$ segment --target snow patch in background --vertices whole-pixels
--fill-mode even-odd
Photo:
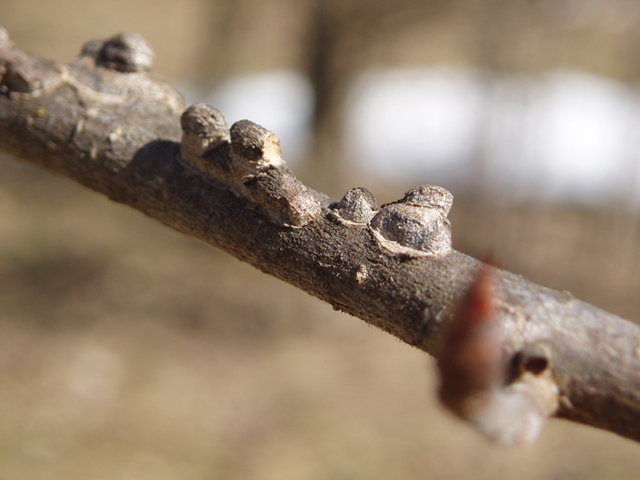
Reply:
[[[583,202],[604,200],[629,192],[633,187],[630,181],[635,175],[638,145],[634,139],[638,132],[639,107],[637,91],[617,82],[588,74],[571,72],[558,72],[548,76],[535,88],[532,100],[524,110],[526,118],[525,141],[522,156],[526,161],[520,163],[543,183],[539,185],[541,194],[551,198],[574,199]]]
[[[516,200],[565,201],[590,204],[621,200],[640,206],[640,97],[636,89],[619,82],[583,72],[558,71],[538,76],[511,75],[497,77],[468,66],[379,69],[365,71],[354,81],[345,106],[346,151],[350,158],[369,173],[387,179],[440,184],[457,192],[479,184],[485,191]],[[275,132],[280,139],[285,160],[293,165],[309,153],[311,138],[310,129],[314,95],[311,84],[303,75],[290,71],[276,71],[229,80],[202,98],[222,111],[230,124],[245,117]]]
[[[449,68],[401,68],[369,71],[360,76],[353,85],[346,105],[348,152],[360,165],[386,177],[390,175],[397,178],[437,173],[442,176],[459,176],[470,170],[478,139],[478,127],[482,112],[483,97],[482,84],[472,70]]]
[[[284,159],[290,164],[295,164],[307,155],[310,144],[310,126],[314,97],[313,90],[309,81],[302,75],[294,71],[282,70],[231,79],[221,84],[205,98],[205,102],[215,106],[224,114],[230,126],[235,122],[242,119],[249,119],[275,133],[280,140]]]
[[[358,160],[384,174],[403,175],[441,169],[464,169],[474,153],[478,124],[482,110],[482,91],[479,83],[471,72],[465,70],[413,68],[409,69],[377,70],[365,73],[354,83],[346,109],[347,114],[348,148]]]
[[[569,201],[592,204],[624,198],[630,199],[640,185],[636,185],[640,145],[636,139],[640,130],[640,102],[636,90],[618,82],[582,72],[557,71],[538,77],[511,76],[493,77],[468,68],[435,68],[375,70],[363,74],[353,87],[347,109],[350,136],[349,151],[364,166],[378,174],[399,179],[418,176],[422,181],[458,185],[462,188],[479,183],[487,190],[519,199]]]

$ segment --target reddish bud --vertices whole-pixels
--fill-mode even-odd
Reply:
[[[482,265],[477,276],[460,302],[457,311],[444,332],[438,364],[441,375],[440,396],[443,402],[458,415],[466,415],[461,410],[465,408],[464,402],[470,395],[489,389],[500,381],[504,364],[500,344],[500,339],[493,296],[493,278],[492,267]]]

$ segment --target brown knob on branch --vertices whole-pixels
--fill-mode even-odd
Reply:
[[[129,34],[120,34],[107,40],[101,45],[95,41],[88,42],[83,48],[83,55],[95,56],[96,63],[110,69],[125,73],[135,72],[150,71],[154,57],[154,53],[151,47],[141,35],[134,33]]]
[[[181,117],[182,137],[180,151],[182,160],[195,168],[200,172],[215,179],[225,171],[230,170],[230,161],[227,150],[220,155],[214,155],[220,146],[229,144],[230,136],[226,120],[222,113],[212,106],[202,103],[198,103],[186,108]],[[223,171],[218,167],[224,167]]]
[[[345,223],[364,224],[368,224],[378,210],[378,205],[376,200],[372,193],[367,189],[363,187],[357,187],[351,189],[345,194],[341,200],[330,205],[330,208],[337,219]]]
[[[426,185],[418,187],[407,192],[403,199],[383,206],[372,219],[370,224],[372,231],[380,246],[388,252],[397,255],[418,256],[440,256],[448,254],[452,250],[451,231],[451,226],[447,217],[454,197],[443,187]]]

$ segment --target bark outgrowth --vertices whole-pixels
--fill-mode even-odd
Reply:
[[[280,143],[275,134],[248,120],[237,121],[228,131],[225,117],[215,108],[204,104],[197,104],[190,107],[182,114],[181,121],[183,132],[181,144],[181,160],[193,167],[196,172],[204,178],[226,187],[249,200],[258,209],[268,215],[271,221],[284,226],[300,227],[314,220],[321,211],[320,205],[309,189],[296,178],[281,157]]]
[[[450,252],[452,243],[450,223],[447,217],[453,202],[453,197],[450,192],[439,186],[424,185],[407,192],[403,199],[383,206],[380,210],[371,220],[371,228],[381,247],[393,254],[412,256],[442,256]]]
[[[64,66],[21,51],[0,29],[0,149],[65,176],[227,252],[265,272],[275,276],[441,359],[441,367],[448,371],[470,352],[488,352],[482,363],[467,362],[468,371],[455,367],[451,380],[444,376],[441,394],[452,410],[491,437],[508,444],[531,440],[550,414],[605,429],[640,442],[640,327],[559,292],[534,284],[519,276],[496,269],[491,270],[491,294],[483,293],[481,263],[451,248],[450,225],[446,217],[451,204],[450,193],[439,187],[425,186],[412,190],[402,199],[380,208],[367,189],[350,190],[339,203],[301,184],[281,158],[276,135],[246,120],[228,128],[220,111],[200,103],[185,110],[181,95],[146,72],[152,56],[138,40],[126,39],[88,42],[79,58]],[[439,347],[448,325],[459,334],[445,333],[446,355]],[[473,334],[482,325],[489,333]]]

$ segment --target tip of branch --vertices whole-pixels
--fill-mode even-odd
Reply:
[[[513,360],[505,358],[500,329],[500,317],[495,298],[495,268],[483,265],[459,304],[457,311],[444,332],[438,363],[440,378],[439,397],[444,406],[457,416],[470,423],[479,431],[491,440],[503,445],[521,445],[535,441],[547,420],[558,409],[558,389],[551,376],[551,351],[541,342],[531,344],[516,354]],[[516,365],[515,379],[509,379],[509,371],[512,365]]]

